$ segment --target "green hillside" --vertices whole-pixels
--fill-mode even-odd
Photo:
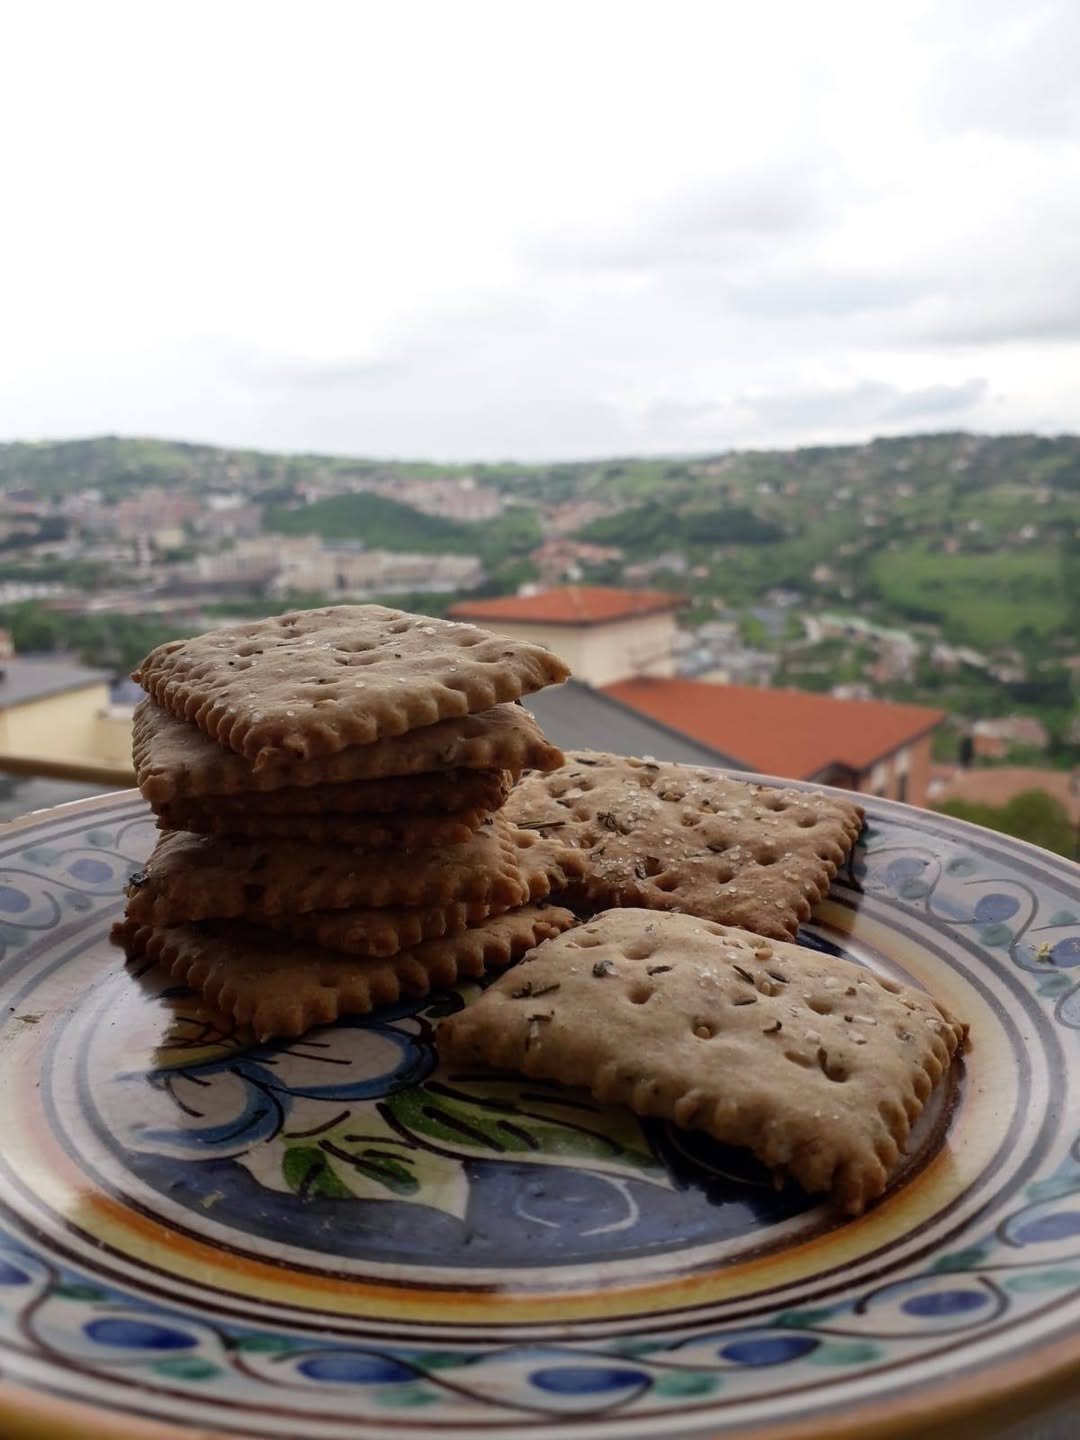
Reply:
[[[1042,638],[1066,627],[1066,600],[1061,556],[1056,550],[1028,549],[1010,552],[955,554],[932,553],[921,547],[877,553],[870,566],[870,576],[884,603],[893,611],[908,618],[941,621],[949,633],[976,646],[988,648],[1015,640],[1026,630]]]
[[[367,492],[355,492],[330,497],[298,508],[272,507],[265,516],[265,527],[273,532],[292,535],[314,535],[330,540],[358,539],[370,547],[402,552],[478,554],[488,562],[498,562],[536,547],[541,537],[536,512],[516,507],[487,522],[464,523],[429,515],[381,495]]]
[[[398,502],[373,493],[359,492],[330,497],[298,508],[273,507],[266,513],[265,529],[288,535],[314,535],[330,540],[359,539],[372,548],[429,553],[467,553],[475,550],[476,542],[471,527],[437,516],[425,514]]]
[[[761,518],[743,506],[703,506],[675,510],[671,505],[656,498],[596,520],[584,528],[580,538],[599,544],[617,546],[633,556],[653,554],[665,549],[700,546],[716,547],[734,544],[760,544],[781,539],[784,533],[776,523]]]

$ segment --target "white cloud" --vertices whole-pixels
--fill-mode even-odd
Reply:
[[[861,438],[879,429],[964,426],[1077,428],[1080,301],[1072,251],[1080,215],[1080,113],[1071,68],[1080,22],[1072,0],[898,0],[884,8],[854,0],[636,3],[632,0],[351,3],[38,3],[1,12],[4,225],[0,231],[0,436],[146,432],[291,448],[438,456],[569,455]]]

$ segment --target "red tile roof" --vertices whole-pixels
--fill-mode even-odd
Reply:
[[[1045,791],[1060,802],[1074,824],[1080,825],[1080,770],[1072,772],[1044,770],[1030,767],[994,766],[964,770],[954,766],[943,788],[935,791],[931,803],[936,807],[949,800],[961,800],[1002,808],[1018,795],[1030,791]]]
[[[542,591],[533,595],[458,602],[450,608],[450,614],[456,618],[477,621],[531,622],[560,625],[594,625],[677,609],[685,603],[684,597],[667,592],[591,586],[565,586]]]
[[[757,772],[809,780],[836,762],[861,773],[882,758],[936,727],[945,717],[939,710],[884,702],[844,700],[793,690],[755,688],[681,679],[642,679],[619,682],[605,687],[607,695],[695,739],[734,756]]]

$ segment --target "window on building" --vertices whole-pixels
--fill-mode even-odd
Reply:
[[[897,793],[896,798],[903,803],[907,801],[908,795],[908,774],[902,773],[897,778]]]

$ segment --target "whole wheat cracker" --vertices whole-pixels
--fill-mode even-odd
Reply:
[[[386,957],[428,941],[474,927],[490,916],[503,913],[511,907],[480,901],[452,901],[445,904],[419,907],[352,908],[279,915],[261,922],[276,931],[339,953],[355,956]]]
[[[377,605],[339,605],[289,613],[160,645],[143,660],[133,674],[160,706],[246,758],[257,771],[270,764],[311,760],[429,725],[449,717],[478,712],[567,679],[568,667],[544,646],[495,635],[468,624],[418,616]]]
[[[809,1192],[830,1191],[839,1208],[855,1215],[883,1191],[926,1099],[966,1037],[966,1028],[926,994],[881,978],[851,962],[689,916],[634,909],[610,911],[535,950],[469,1008],[443,1022],[436,1037],[441,1057],[455,1065],[482,1063],[589,1089],[600,1102],[624,1103],[637,1113],[704,1130],[724,1143],[749,1147],[763,1164],[791,1175]]]
[[[384,959],[360,959],[338,955],[303,942],[235,922],[159,929],[123,923],[114,927],[112,938],[134,959],[142,957],[166,965],[173,979],[200,991],[209,1004],[251,1027],[259,1040],[298,1036],[314,1026],[329,1024],[346,1014],[362,1014],[405,997],[421,996],[505,966],[541,940],[552,937],[575,922],[571,912],[555,907],[530,906],[481,921],[477,926]]]
[[[758,786],[695,767],[654,762],[599,752],[571,751],[565,766],[547,775],[527,775],[512,792],[504,813],[517,824],[580,847],[588,857],[588,871],[580,890],[588,903],[683,911],[780,939],[793,937],[814,903],[825,896],[832,877],[858,836],[863,812],[856,804],[821,794]]]
[[[501,908],[522,904],[532,897],[521,857],[539,838],[511,825],[499,814],[461,844],[437,850],[415,852],[406,865],[394,853],[360,851],[326,846],[297,846],[285,841],[243,842],[176,831],[162,837],[144,868],[128,881],[126,917],[139,923],[166,926],[194,920],[240,918],[262,921],[286,914],[329,909],[441,906],[453,900],[484,901]],[[579,854],[556,845],[555,853],[564,854],[570,870],[583,868]]]
[[[375,949],[376,943],[387,944],[387,924],[380,918],[393,912],[356,908],[350,909],[283,914],[272,922],[275,927],[333,950],[360,955],[385,952]],[[584,863],[579,853],[530,832],[518,832],[516,837],[519,871],[527,888],[529,901],[538,902],[549,896],[559,897],[570,888],[583,873]],[[458,903],[425,916],[417,910],[395,912],[395,939],[406,935],[400,946],[476,924],[480,917],[475,903],[469,905]]]
[[[216,813],[194,805],[177,805],[157,821],[159,830],[180,831],[238,839],[284,839],[322,845],[347,845],[355,849],[377,851],[397,849],[407,852],[434,847],[452,846],[467,842],[475,830],[492,818],[492,811],[471,810],[451,815],[427,816],[405,812],[399,815],[375,814],[270,814]]]
[[[246,816],[357,813],[367,816],[405,812],[430,816],[490,812],[503,806],[517,777],[509,770],[471,770],[458,767],[443,771],[330,784],[286,787],[278,790],[234,795],[210,795],[164,802],[154,807],[163,818],[170,819],[181,809],[196,808],[214,814],[242,814]]]
[[[146,800],[156,807],[181,799],[251,795],[324,785],[336,785],[457,768],[469,770],[552,770],[564,763],[563,753],[546,740],[533,716],[518,704],[498,705],[478,713],[443,720],[403,735],[352,748],[324,758],[265,765],[257,773],[248,761],[211,739],[195,726],[176,719],[148,698],[136,706],[133,727],[133,759],[137,782]]]

